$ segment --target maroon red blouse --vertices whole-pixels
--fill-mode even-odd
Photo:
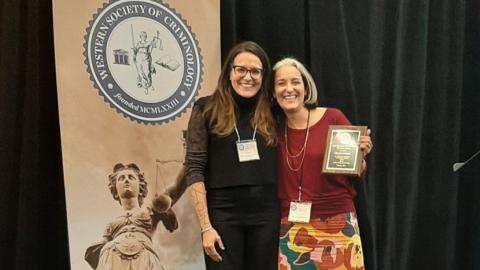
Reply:
[[[298,187],[301,182],[302,188],[302,201],[312,201],[312,209],[311,218],[325,217],[332,216],[336,214],[355,210],[353,199],[356,193],[352,185],[351,181],[360,179],[341,176],[326,175],[321,173],[324,155],[326,139],[329,125],[350,125],[350,122],[340,110],[333,108],[328,108],[321,119],[310,128],[309,134],[303,166],[304,167],[297,172],[292,171],[289,167],[286,160],[287,156],[285,142],[285,127],[280,127],[278,139],[278,195],[281,201],[282,209],[282,217],[288,216],[289,206],[290,201],[298,199]],[[305,137],[305,129],[296,129],[288,128],[288,146],[291,154],[299,153],[303,145]],[[297,158],[290,158],[289,161],[292,168],[298,168],[301,160],[301,156]]]

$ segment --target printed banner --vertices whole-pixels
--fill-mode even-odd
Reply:
[[[164,0],[112,0],[96,1],[53,0],[56,65],[65,189],[66,193],[71,270],[98,269],[196,269],[204,269],[199,225],[183,180],[184,139],[191,108],[195,99],[212,93],[220,71],[220,28],[219,0]]]

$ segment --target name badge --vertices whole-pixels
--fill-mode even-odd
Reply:
[[[290,204],[288,219],[289,222],[307,223],[310,221],[311,207],[312,203],[307,201],[291,201]]]
[[[243,141],[238,141],[236,142],[237,146],[237,151],[239,159],[240,162],[244,162],[254,160],[259,160],[260,158],[258,152],[256,140],[241,140]]]

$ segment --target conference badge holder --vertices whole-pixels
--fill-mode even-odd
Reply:
[[[258,152],[257,144],[255,139],[251,139],[253,140],[240,140],[236,142],[237,147],[237,151],[239,159],[240,162],[244,162],[254,160],[259,160],[260,158]]]
[[[288,219],[289,222],[304,223],[308,223],[310,220],[311,209],[312,203],[309,201],[291,201],[290,204]]]
[[[235,130],[237,137],[236,145],[237,147],[237,151],[240,163],[241,162],[251,161],[254,160],[258,160],[260,159],[258,151],[256,139],[255,137],[257,128],[255,126],[252,139],[248,140],[241,140],[241,138],[238,130],[236,124],[235,126]]]

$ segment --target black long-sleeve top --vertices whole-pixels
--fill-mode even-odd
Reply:
[[[203,111],[206,103],[210,97],[202,97],[194,105],[188,126],[187,137],[186,170],[186,176],[188,185],[201,181],[205,183],[206,189],[241,186],[264,185],[276,184],[276,146],[268,146],[263,138],[257,131],[256,138],[260,160],[256,160],[244,162],[240,162],[238,157],[236,145],[237,137],[235,132],[225,137],[221,137],[209,132],[208,123],[203,115]],[[236,123],[241,139],[244,140],[251,139],[255,129],[250,125],[250,120],[253,115],[257,99],[255,98],[244,98],[231,91],[237,106],[237,119]]]

